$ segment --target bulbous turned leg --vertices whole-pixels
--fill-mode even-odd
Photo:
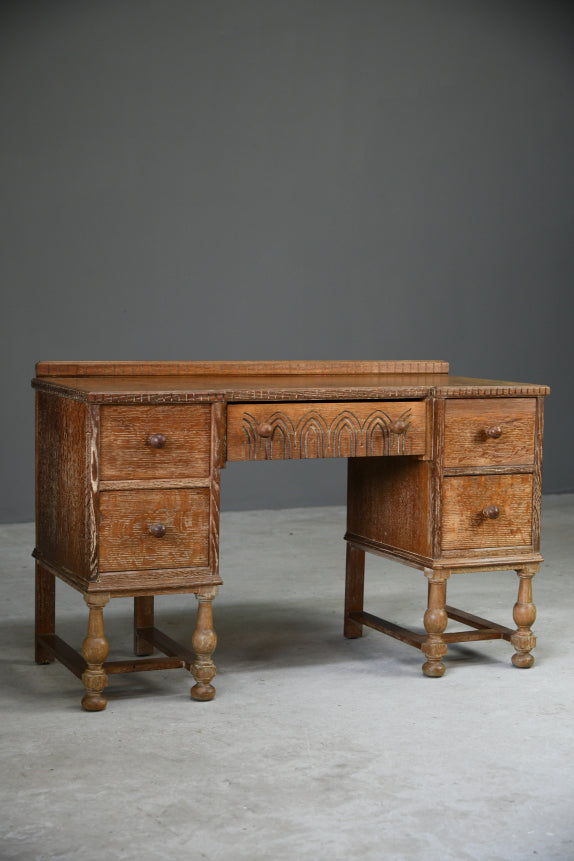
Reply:
[[[208,701],[213,699],[215,695],[215,689],[211,683],[216,674],[216,668],[211,656],[217,646],[217,636],[213,627],[212,602],[218,593],[218,586],[211,586],[199,590],[196,596],[199,601],[196,628],[192,636],[192,645],[197,657],[191,668],[192,674],[196,682],[191,691],[192,698],[199,701]]]
[[[446,580],[449,574],[429,572],[425,575],[429,577],[428,590],[428,607],[424,615],[424,623],[428,636],[421,648],[427,659],[422,668],[424,675],[431,677],[443,677],[446,668],[442,661],[447,652],[447,646],[443,639],[442,635],[446,629],[448,622],[448,617],[445,609],[446,601]]]
[[[534,663],[535,659],[530,653],[537,643],[531,628],[536,618],[536,608],[532,600],[532,580],[536,571],[531,569],[520,569],[516,571],[520,579],[519,582],[518,599],[513,608],[513,618],[518,628],[510,639],[516,653],[512,656],[512,663],[519,668],[530,668]]]
[[[88,633],[82,647],[82,653],[87,664],[87,668],[82,675],[82,679],[86,692],[82,700],[82,707],[87,711],[99,711],[105,709],[108,701],[102,692],[108,683],[108,678],[103,668],[109,650],[108,643],[104,635],[103,614],[103,609],[109,600],[109,594],[89,594],[84,596],[89,609]]]

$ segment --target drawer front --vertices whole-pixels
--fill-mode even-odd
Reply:
[[[99,572],[144,570],[148,569],[207,566],[209,562],[209,514],[210,492],[208,488],[195,489],[106,491],[100,493],[99,544]],[[156,527],[165,527],[165,533],[158,537],[150,530]]]
[[[458,476],[444,478],[442,516],[442,550],[527,546],[532,544],[532,507],[533,477],[527,473],[507,475]],[[493,505],[498,509],[498,516],[491,518]]]
[[[534,443],[536,399],[509,398],[488,400],[476,399],[446,400],[445,436],[444,445],[445,467],[508,465],[528,465],[534,463]]]
[[[100,476],[102,480],[123,480],[155,478],[208,478],[210,471],[210,439],[211,413],[209,404],[195,405],[151,406],[102,406],[101,411],[100,440]]]
[[[232,461],[319,458],[411,454],[424,454],[426,449],[426,405],[424,401],[396,401],[392,402],[356,402],[257,404],[242,405],[234,404],[228,406],[227,460]]]

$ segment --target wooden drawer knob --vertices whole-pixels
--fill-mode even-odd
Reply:
[[[150,525],[148,530],[150,534],[157,538],[162,538],[166,533],[166,526],[161,523],[155,523]]]
[[[499,517],[500,511],[499,507],[495,505],[488,505],[483,508],[482,513],[484,518],[493,520]]]
[[[502,434],[502,427],[498,426],[487,427],[485,431],[486,436],[492,439],[498,439]]]
[[[163,434],[159,433],[155,433],[148,438],[148,443],[152,448],[160,449],[164,447],[166,443],[166,438]]]
[[[406,429],[407,425],[405,421],[401,419],[398,419],[390,423],[390,430],[394,433],[398,434],[403,433]]]
[[[257,427],[257,431],[260,436],[266,438],[270,437],[273,432],[273,427],[271,424],[263,422]]]

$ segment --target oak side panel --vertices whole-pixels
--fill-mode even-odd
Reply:
[[[442,399],[433,399],[432,452],[431,484],[432,554],[433,559],[437,559],[441,554],[442,516],[442,503],[444,472],[444,444],[446,401]]]
[[[208,566],[209,557],[210,489],[205,488],[173,490],[101,491],[99,499],[100,513],[99,569],[101,575],[109,571],[138,570],[195,566]],[[153,525],[165,526],[165,534],[158,538],[150,530]]]
[[[533,478],[533,497],[532,520],[532,539],[533,549],[539,551],[540,549],[540,521],[541,511],[542,477],[543,441],[544,419],[544,397],[538,397],[536,407],[535,450],[535,456]]]
[[[93,489],[90,483],[93,421],[88,405],[42,392],[36,392],[36,552],[45,560],[70,571],[84,581],[95,575],[93,557],[96,529],[94,521]]]
[[[500,398],[496,399],[481,399],[449,400],[446,404],[445,447],[444,466],[448,467],[534,464],[536,398]],[[488,430],[500,435],[493,437],[488,435]]]
[[[225,462],[226,416],[226,408],[224,402],[216,401],[211,406],[211,451],[209,516],[209,564],[214,575],[218,575],[219,567],[219,539],[220,517],[220,471]]]
[[[392,458],[348,458],[348,489],[347,528],[349,533],[389,547],[394,547],[420,556],[429,557],[432,551],[431,463],[410,457]]]
[[[474,548],[495,548],[519,546],[530,546],[532,542],[532,515],[533,477],[528,474],[509,474],[505,475],[461,476],[449,476],[444,478],[443,489],[442,534],[442,549],[447,550]],[[497,506],[500,513],[494,520],[483,515],[483,509],[488,506]]]
[[[88,405],[87,417],[88,427],[86,439],[86,460],[88,467],[86,479],[87,479],[86,527],[88,562],[91,580],[96,579],[98,574],[99,538],[98,522],[100,481],[99,477],[100,423],[100,405]]]
[[[210,477],[211,423],[211,404],[194,405],[148,406],[101,406],[100,476],[102,481],[128,479],[132,480],[163,478]],[[150,445],[150,438],[158,433],[165,437],[165,444],[160,449]]]

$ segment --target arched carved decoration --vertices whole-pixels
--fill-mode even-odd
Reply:
[[[299,450],[299,457],[304,459],[310,457],[325,457],[327,453],[329,434],[327,425],[325,420],[320,414],[315,411],[311,411],[303,416],[298,423],[297,428],[296,444]],[[312,452],[311,440],[315,441],[316,453]]]
[[[257,453],[257,421],[250,413],[244,413],[243,420],[243,430],[248,442],[249,460],[256,459]]]
[[[334,457],[347,456],[356,456],[362,443],[362,431],[361,426],[356,416],[349,411],[344,411],[331,423],[330,432],[330,444]],[[348,442],[348,446],[344,445],[345,438]]]
[[[379,409],[368,415],[364,422],[363,429],[367,456],[371,456],[375,454],[389,454],[390,425],[391,420],[387,413]]]
[[[275,457],[290,460],[293,456],[292,450],[295,439],[295,428],[290,418],[281,412],[275,412],[267,419],[267,423],[273,426],[273,430],[270,437],[261,437],[258,432],[259,423],[251,413],[245,413],[243,419],[243,429],[248,441],[250,459],[272,459],[275,446]]]
[[[242,426],[248,458],[254,460],[338,457],[373,456],[409,453],[413,451],[413,443],[408,433],[413,417],[412,408],[404,409],[398,416],[396,410],[389,407],[389,412],[379,408],[373,410],[363,419],[364,411],[355,413],[348,405],[341,406],[342,411],[327,418],[317,410],[299,411],[298,417],[291,418],[287,412],[277,411],[267,416],[263,410],[242,413]],[[422,409],[418,409],[414,428],[422,439],[423,451],[424,446]]]
[[[290,459],[294,456],[292,451],[293,447],[295,431],[293,423],[289,417],[282,412],[277,411],[268,418],[267,423],[273,427],[273,431],[270,437],[261,440],[264,459],[273,459],[275,450],[275,456],[284,459]]]

